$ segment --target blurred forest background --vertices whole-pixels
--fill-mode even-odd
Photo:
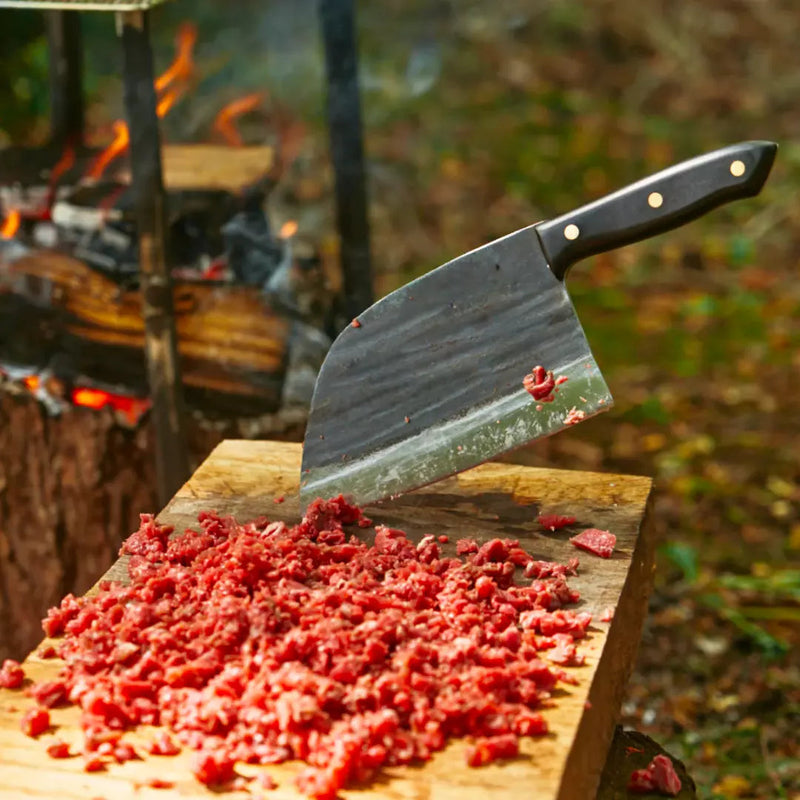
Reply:
[[[374,0],[359,4],[362,95],[369,174],[376,293],[382,294],[458,254],[517,228],[565,211],[669,164],[736,141],[763,138],[781,145],[772,175],[760,197],[728,206],[673,233],[579,264],[568,281],[583,325],[617,402],[609,413],[514,456],[531,464],[650,475],[656,479],[656,525],[660,540],[656,585],[636,671],[623,708],[623,722],[649,734],[686,763],[702,798],[800,798],[800,658],[800,218],[800,51],[797,46],[800,12],[795,0],[708,0],[699,4],[661,0],[479,0]],[[322,240],[332,235],[331,181],[324,116],[324,78],[314,0],[234,0],[204,3],[177,0],[155,10],[153,24],[158,71],[171,61],[177,25],[188,18],[199,25],[197,86],[165,119],[162,130],[169,141],[204,141],[219,106],[247,92],[266,91],[305,124],[307,134],[277,202]],[[41,143],[48,133],[47,51],[39,14],[3,9],[0,13],[0,145]],[[110,15],[85,14],[87,128],[94,144],[109,142],[113,119],[122,116],[118,44]],[[268,139],[263,120],[251,119],[240,127],[251,145]]]

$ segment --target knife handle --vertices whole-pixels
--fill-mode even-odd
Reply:
[[[680,163],[562,216],[535,226],[550,267],[558,279],[563,280],[569,268],[580,259],[632,243],[680,226],[727,202],[757,195],[767,179],[777,151],[777,144],[769,141],[749,141],[726,147]]]

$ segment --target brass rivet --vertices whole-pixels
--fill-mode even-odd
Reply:
[[[568,224],[564,229],[564,234],[565,238],[569,240],[573,240],[577,239],[580,234],[580,231],[577,225],[573,224]]]
[[[745,164],[740,160],[736,160],[731,163],[730,168],[731,174],[735,177],[741,177],[745,173],[746,169]]]
[[[648,204],[650,207],[655,209],[660,207],[663,203],[663,196],[658,192],[652,192],[647,199]]]

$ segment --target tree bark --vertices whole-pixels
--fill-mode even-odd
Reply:
[[[40,622],[49,607],[59,602],[66,593],[84,594],[116,559],[121,542],[138,526],[139,513],[159,511],[153,455],[153,432],[150,414],[135,431],[118,425],[111,410],[97,411],[74,407],[54,418],[28,391],[13,392],[0,387],[0,660],[9,657],[21,660],[43,637]],[[222,438],[268,438],[301,440],[304,426],[303,414],[283,413],[254,419],[219,421],[211,424],[194,417],[187,423],[192,468],[196,467]]]
[[[124,536],[132,530],[139,511],[156,510],[154,462],[149,444],[149,426],[131,432],[116,425],[111,413],[77,409],[52,419],[34,397],[0,392],[0,656],[21,657],[43,637],[39,620],[66,592],[84,593],[112,561]]]

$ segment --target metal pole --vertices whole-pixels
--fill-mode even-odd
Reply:
[[[159,128],[156,110],[152,53],[149,36],[149,11],[120,12],[119,18],[124,57],[123,67],[124,101],[130,136],[130,163],[139,241],[142,306],[145,329],[145,348],[156,438],[156,463],[159,498],[163,507],[189,477],[189,464],[184,425],[184,410],[173,306],[172,282],[166,255],[166,201],[163,183]]]
[[[80,15],[75,11],[47,11],[46,23],[49,57],[49,73],[52,140],[53,144],[62,149],[68,144],[77,147],[83,143],[84,123],[84,103],[82,87],[83,62]]]
[[[373,302],[371,274],[367,196],[358,74],[358,59],[353,0],[319,0],[319,4],[328,87],[327,110],[332,161],[335,175],[335,188],[337,223],[340,237],[341,258],[345,296],[344,301],[346,315],[353,318]]]

